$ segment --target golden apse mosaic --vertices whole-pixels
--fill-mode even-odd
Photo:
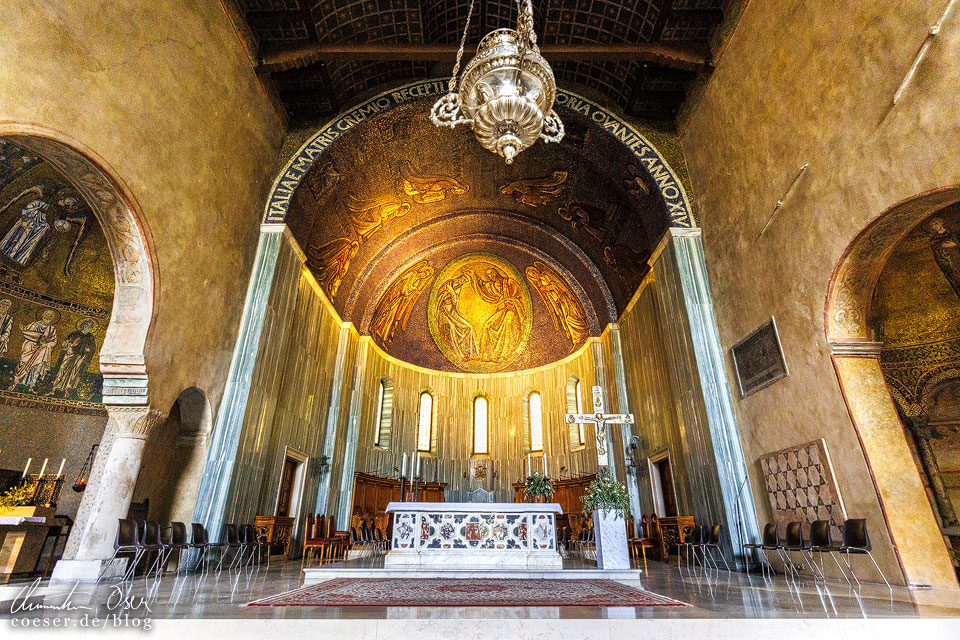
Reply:
[[[572,111],[563,115],[569,131],[561,144],[545,145],[507,165],[477,145],[469,132],[432,127],[425,105],[413,102],[366,118],[334,141],[303,178],[290,201],[286,222],[307,255],[307,265],[343,320],[354,322],[361,334],[369,335],[390,355],[419,366],[446,371],[491,372],[517,370],[545,365],[567,356],[618,316],[649,269],[647,258],[670,222],[664,205],[630,151],[609,134]]]

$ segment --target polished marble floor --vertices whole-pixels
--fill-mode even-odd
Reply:
[[[167,575],[158,581],[141,578],[124,585],[102,584],[95,588],[88,585],[50,585],[43,581],[35,587],[18,583],[0,587],[0,617],[33,616],[110,615],[126,609],[131,616],[148,615],[155,619],[251,619],[255,618],[320,619],[577,619],[830,618],[960,618],[960,599],[955,592],[917,591],[895,587],[891,593],[884,585],[864,584],[861,590],[852,589],[844,582],[819,583],[810,578],[791,581],[780,575],[772,578],[715,570],[690,570],[653,561],[641,579],[620,581],[688,603],[688,607],[631,608],[627,607],[343,607],[245,607],[248,602],[302,586],[299,562],[290,563],[203,574]],[[38,605],[57,607],[69,597],[70,604],[79,607],[68,613],[60,609],[41,609]],[[567,562],[568,569],[583,569],[585,565]]]

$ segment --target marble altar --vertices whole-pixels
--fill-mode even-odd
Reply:
[[[458,569],[511,568],[562,568],[562,559],[557,548],[555,516],[564,512],[558,503],[454,503],[390,502],[385,511],[394,514],[391,548],[384,558],[384,567],[430,567],[447,566]]]

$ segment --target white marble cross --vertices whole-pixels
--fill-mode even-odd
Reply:
[[[593,423],[596,428],[597,449],[598,461],[601,468],[609,465],[606,442],[606,424],[634,424],[634,414],[610,414],[604,413],[605,410],[602,387],[593,385],[593,414],[565,414],[566,424]]]

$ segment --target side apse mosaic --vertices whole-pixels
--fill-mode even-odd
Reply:
[[[113,299],[113,269],[106,242],[93,213],[81,195],[48,163],[9,142],[0,140],[0,402],[21,406],[40,406],[61,411],[83,412],[100,408],[103,387],[97,359]]]

